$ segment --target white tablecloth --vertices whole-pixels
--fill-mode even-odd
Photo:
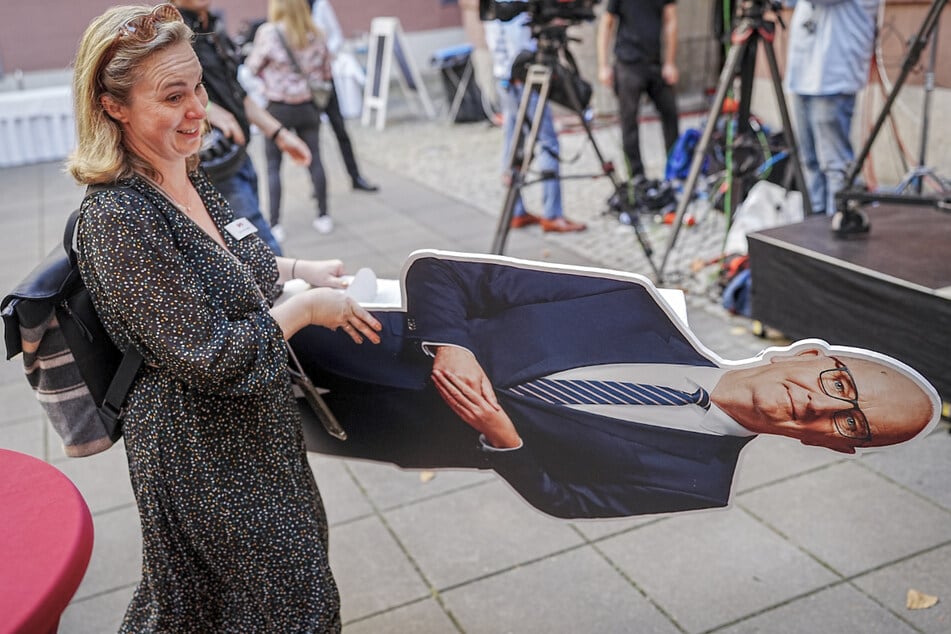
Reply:
[[[66,85],[18,91],[0,92],[0,168],[32,163],[64,159],[74,147],[76,138],[70,88]]]

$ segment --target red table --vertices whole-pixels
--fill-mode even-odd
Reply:
[[[0,634],[26,634],[55,632],[61,615],[81,582],[90,558],[93,542],[93,526],[90,511],[75,485],[53,466],[34,457],[0,448]]]

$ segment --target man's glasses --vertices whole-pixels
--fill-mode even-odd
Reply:
[[[871,440],[872,436],[869,424],[864,414],[858,406],[858,391],[851,373],[847,367],[837,359],[833,358],[836,364],[835,368],[820,372],[819,376],[821,389],[828,396],[850,403],[853,408],[834,412],[832,416],[835,429],[841,436],[851,439],[865,441]]]

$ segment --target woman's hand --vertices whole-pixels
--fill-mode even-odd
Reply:
[[[213,103],[209,102],[206,109],[206,114],[209,124],[219,129],[226,137],[231,139],[240,145],[246,145],[246,140],[242,128],[232,113]]]
[[[311,152],[305,143],[298,136],[288,129],[285,128],[280,130],[275,140],[276,144],[281,151],[289,155],[295,164],[302,166],[308,166],[312,159]]]
[[[344,266],[341,260],[336,259],[328,260],[299,260],[294,267],[296,276],[315,287],[346,288],[347,284],[341,277],[344,273]]]
[[[341,290],[326,288],[313,288],[303,294],[309,309],[309,324],[318,325],[334,330],[340,328],[357,343],[362,343],[365,339],[376,344],[380,343],[380,338],[377,333],[382,330],[382,325],[367,311]]]

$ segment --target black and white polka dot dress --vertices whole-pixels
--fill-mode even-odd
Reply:
[[[304,448],[300,420],[291,391],[283,336],[257,289],[273,300],[278,292],[276,259],[255,235],[238,241],[224,229],[233,219],[227,203],[201,173],[191,177],[230,250],[229,254],[144,180],[136,177],[122,183],[125,187],[94,193],[84,202],[79,235],[81,273],[92,294],[107,331],[123,350],[130,341],[140,346],[150,367],[143,368],[129,397],[124,425],[125,446],[143,533],[143,576],[125,616],[122,632],[320,632],[340,630],[338,594],[327,560],[327,520]]]

